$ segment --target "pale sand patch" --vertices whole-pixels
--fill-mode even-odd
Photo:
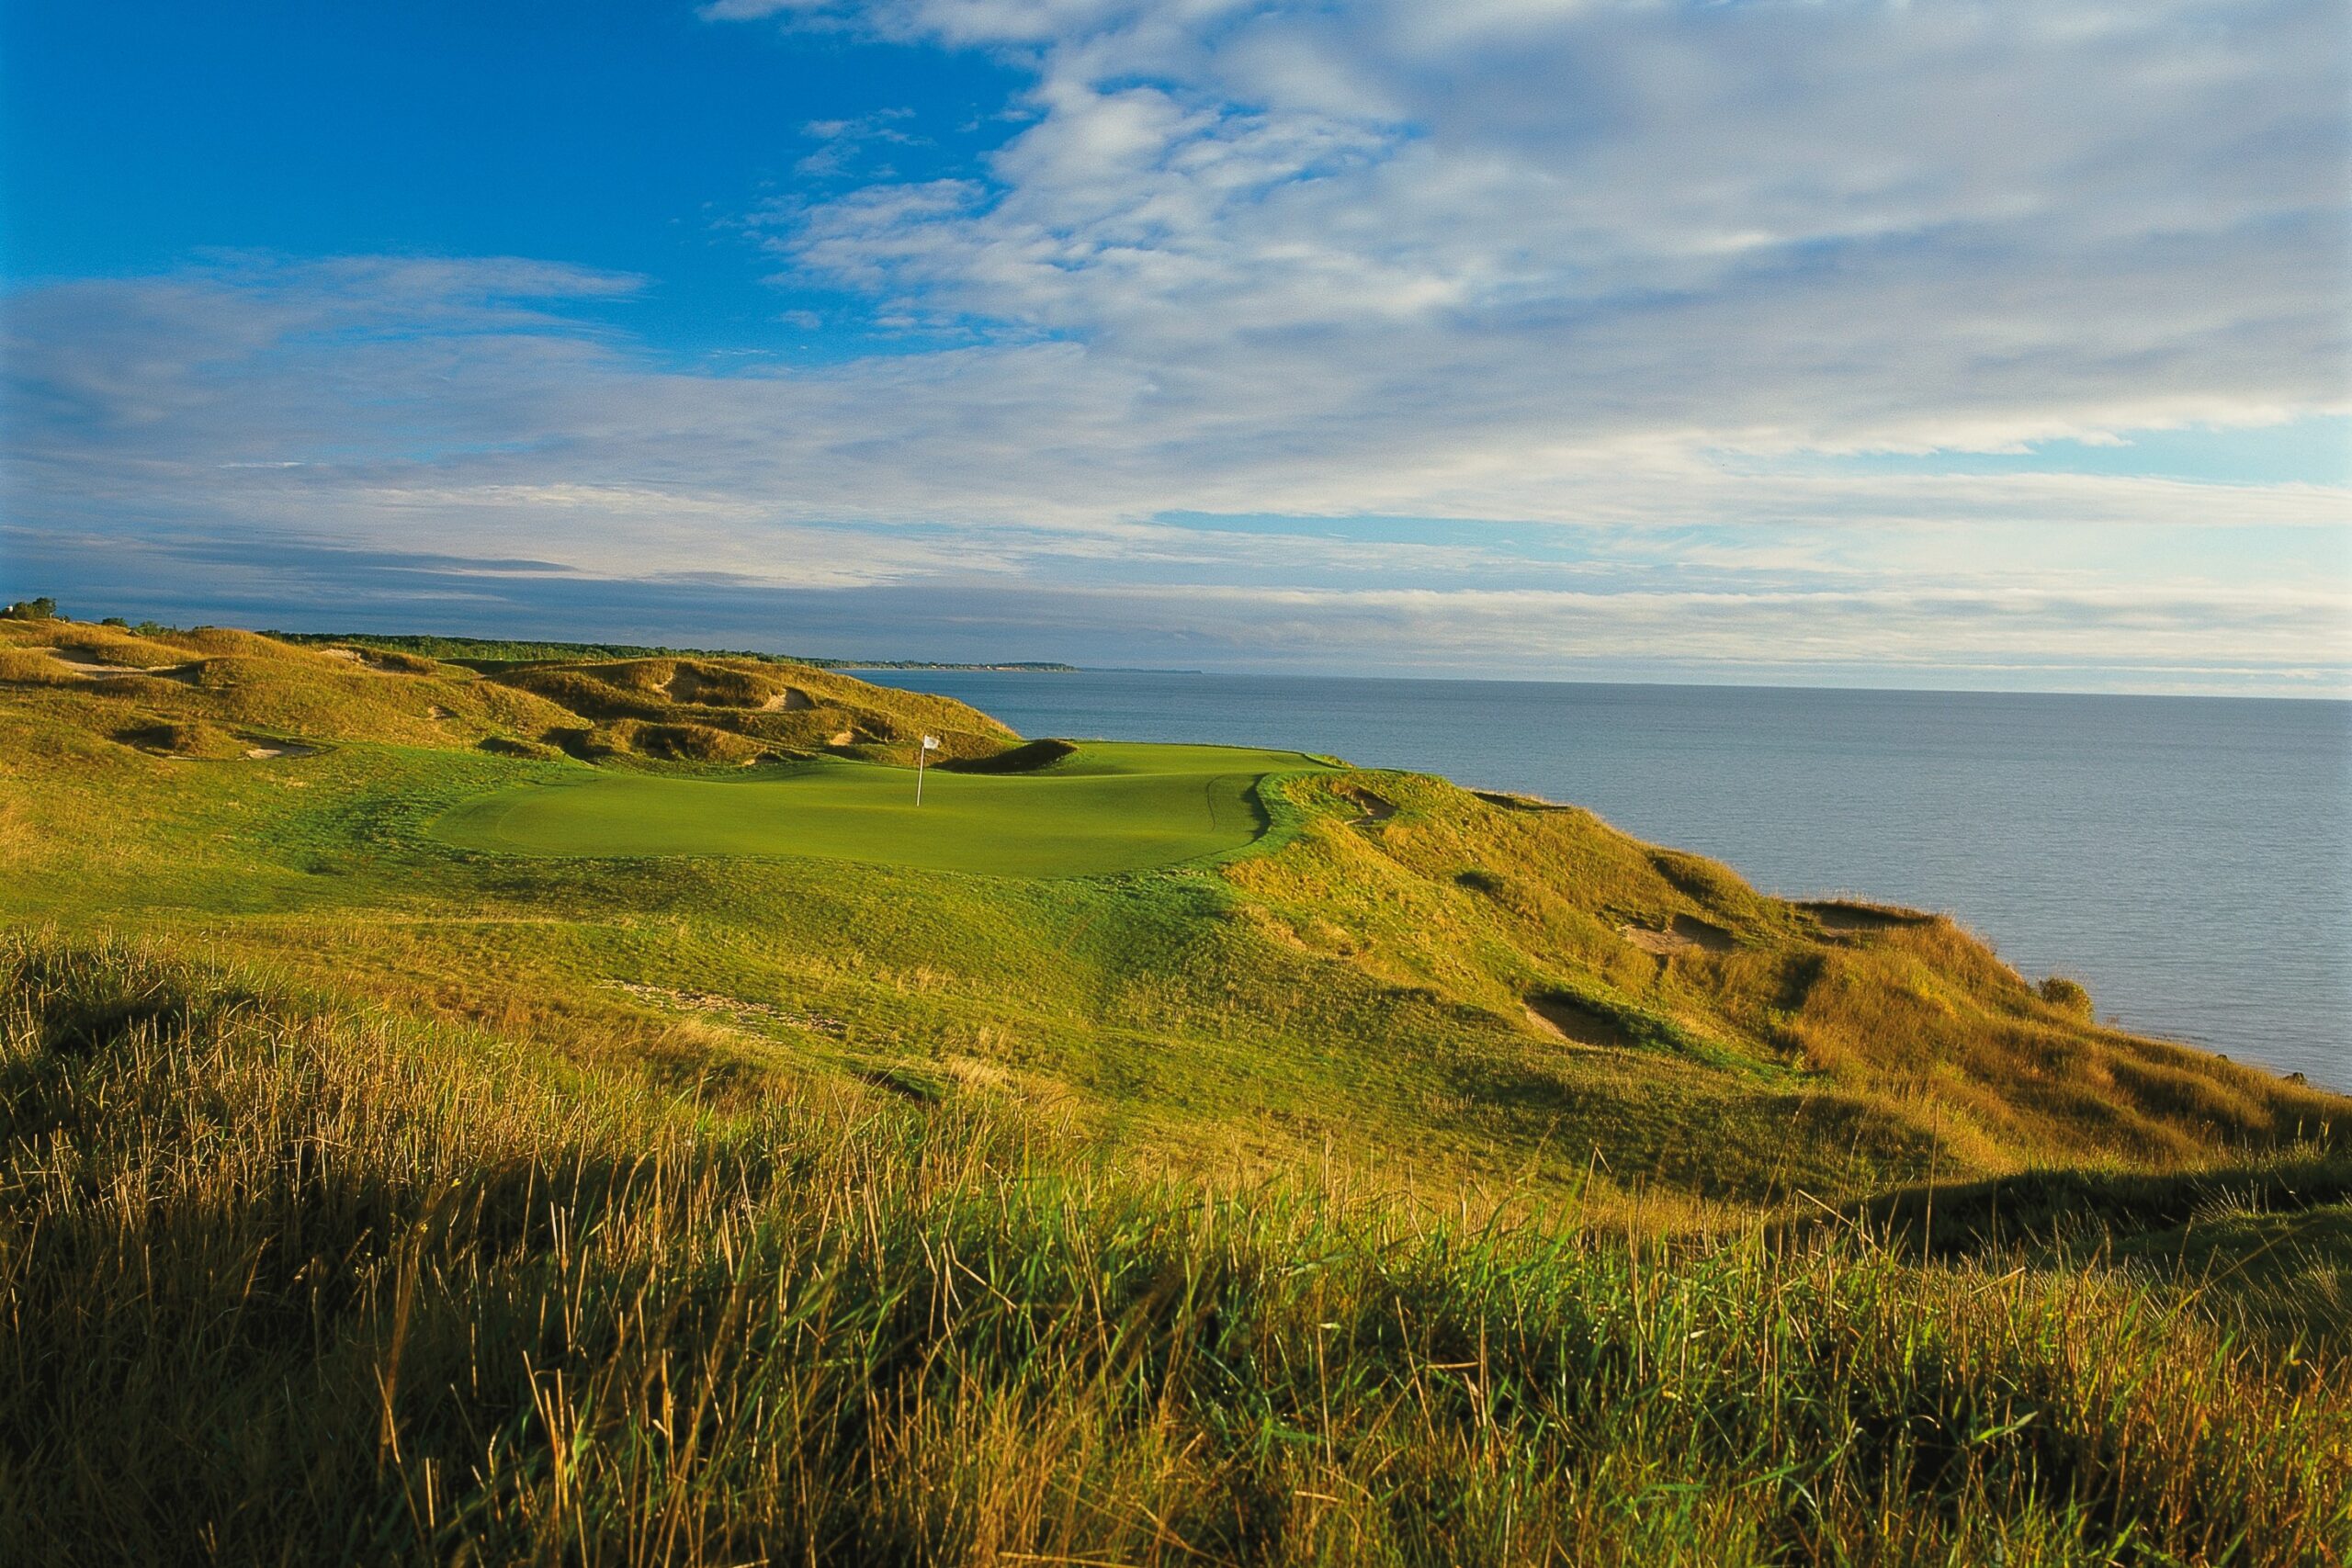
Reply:
[[[250,747],[243,752],[247,760],[266,760],[305,758],[320,754],[320,749],[298,744],[288,743],[280,745],[266,745]]]
[[[1361,814],[1350,819],[1350,826],[1368,827],[1386,820],[1395,816],[1396,808],[1393,802],[1363,787],[1351,784],[1341,784],[1334,792],[1357,807]]]
[[[35,648],[25,651],[43,654],[74,673],[95,680],[107,680],[136,676],[145,676],[193,684],[198,680],[200,667],[194,663],[153,668],[145,668],[82,660],[68,658],[57,648]]]
[[[854,731],[846,729],[831,737],[827,742],[828,747],[848,747],[855,742]]]
[[[1730,933],[1712,924],[1688,916],[1677,915],[1667,930],[1655,930],[1628,925],[1620,927],[1620,935],[1637,947],[1662,957],[1698,950],[1718,953],[1731,952],[1736,944]]]
[[[435,720],[447,720],[456,717],[454,712],[439,705],[432,705],[428,706],[426,717]]]
[[[597,984],[627,992],[639,999],[699,1013],[717,1015],[738,1023],[772,1022],[838,1037],[846,1032],[846,1025],[840,1020],[719,994],[675,988],[645,983],[607,980]]]
[[[1882,931],[1894,927],[1923,923],[1934,918],[1920,911],[1892,906],[1883,906],[1846,900],[1818,900],[1800,903],[1798,907],[1810,916],[1823,931],[1839,933],[1861,933]]]
[[[328,657],[357,663],[364,663],[368,660],[363,653],[354,649],[335,647],[319,650]]]
[[[1573,810],[1573,807],[1523,793],[1479,790],[1471,792],[1481,801],[1505,809],[1533,812],[1556,812]]]
[[[799,689],[788,687],[763,702],[762,708],[766,711],[809,709],[815,705],[808,694]]]
[[[693,704],[707,682],[696,672],[686,667],[679,666],[662,689],[672,701],[683,704]]]

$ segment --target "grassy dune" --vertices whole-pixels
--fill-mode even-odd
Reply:
[[[963,706],[782,663],[674,656],[474,670],[398,650],[297,648],[245,634],[0,623],[0,908],[10,930],[0,1167],[0,1560],[119,1561],[2332,1562],[2350,1544],[2352,1101],[2212,1055],[2098,1026],[2083,997],[2020,976],[1949,919],[1768,898],[1722,865],[1630,839],[1585,811],[1274,752],[1031,743]],[[922,732],[951,740],[917,817],[906,764]]]

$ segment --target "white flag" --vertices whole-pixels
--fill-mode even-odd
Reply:
[[[922,747],[926,751],[938,749],[940,744],[939,739],[935,737],[927,734],[922,737]]]

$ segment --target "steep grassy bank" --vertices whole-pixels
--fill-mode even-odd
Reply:
[[[639,1062],[588,1065],[533,1043],[299,1000],[271,983],[139,950],[17,938],[0,962],[0,1557],[20,1562],[2332,1562],[2352,1543],[2352,1394],[2324,1348],[2297,1360],[2225,1337],[2197,1301],[2143,1272],[1916,1263],[1847,1231],[1770,1249],[1752,1227],[1679,1245],[1562,1212],[1541,1223],[1447,1225],[1284,1183],[1237,1195],[1089,1172],[1087,1154],[1002,1097],[913,1108],[888,1092],[716,1073],[682,1084]]]

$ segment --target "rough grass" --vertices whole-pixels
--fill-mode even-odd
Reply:
[[[2108,1031],[2049,999],[1948,920],[1859,906],[1792,906],[1757,894],[1724,867],[1644,844],[1574,808],[1487,799],[1440,780],[1361,770],[1308,771],[1258,791],[1224,859],[1168,865],[1213,844],[1090,861],[1066,842],[1017,864],[968,858],[1005,848],[1002,818],[963,822],[956,860],[909,866],[903,832],[888,822],[862,859],[840,842],[629,839],[643,814],[559,854],[450,844],[434,825],[470,801],[634,789],[745,801],[800,784],[697,777],[771,741],[720,723],[797,722],[831,708],[764,710],[679,701],[660,693],[722,660],[656,659],[601,665],[665,717],[592,721],[544,695],[450,667],[392,670],[249,637],[0,623],[0,646],[48,646],[72,630],[137,644],[150,665],[202,663],[197,682],[126,679],[0,686],[1,915],[152,933],[278,964],[424,1014],[563,1044],[603,1041],[616,1059],[656,1055],[684,1074],[778,1063],[846,1082],[922,1085],[945,1102],[985,1092],[1048,1107],[1080,1122],[1112,1163],[1243,1180],[1317,1167],[1443,1198],[1465,1185],[1588,1203],[1773,1204],[1800,1190],[1837,1204],[1893,1183],[1945,1181],[2055,1165],[2177,1171],[2310,1140],[2352,1139],[2352,1106],[2218,1057]],[[599,725],[707,729],[723,739],[690,761],[561,760],[547,736],[583,748]],[[159,757],[117,739],[146,724],[334,743],[322,755]],[[989,791],[1077,791],[1121,783],[1090,775],[1081,754],[1023,776],[951,773],[933,780],[924,822],[957,825],[943,807]],[[763,663],[755,673],[830,704],[918,700],[824,672]],[[1566,997],[1589,1039],[1567,1041],[1528,1005]],[[1698,931],[1707,940],[1653,951],[1643,933]],[[1217,807],[1208,780],[1183,780],[1191,808]],[[929,723],[930,709],[891,707],[902,734]],[[1032,813],[1032,833],[1054,840],[1063,814]],[[885,786],[904,774],[830,762]]]
[[[958,702],[878,687],[831,671],[771,662],[644,659],[593,663],[564,663],[494,669],[487,679],[547,699],[613,733],[628,723],[692,724],[756,742],[808,751],[840,742],[838,750],[872,759],[910,762],[922,734],[933,734],[946,757],[984,757],[1002,750],[1018,739],[1008,728]]]
[[[1817,1212],[1794,1222],[1801,1227],[1839,1219],[1908,1254],[1947,1259],[2020,1259],[2042,1268],[2127,1263],[2192,1288],[2227,1323],[2296,1352],[2311,1347],[2337,1359],[2352,1352],[2352,1159],[2333,1149],[2286,1149],[2249,1161],[2183,1172],[2039,1169],[2002,1178],[1888,1192],[1846,1206],[1838,1216]]]
[[[115,738],[128,745],[160,755],[180,758],[221,760],[243,756],[248,743],[234,735],[202,720],[169,720],[127,726]]]
[[[1438,1224],[1285,1186],[1230,1196],[1086,1174],[1055,1136],[954,1108],[912,1111],[720,1077],[680,1086],[481,1035],[314,1009],[266,984],[136,950],[11,938],[0,964],[0,1558],[54,1563],[141,1562],[1861,1563],[2331,1562],[2352,1545],[2352,1395],[2330,1364],[2285,1365],[2221,1336],[2196,1308],[2125,1275],[1917,1264],[1861,1238],[1771,1249],[1752,1230],[1682,1247],[1575,1223]]]
[[[115,725],[201,718],[319,740],[365,739],[419,745],[473,744],[484,739],[545,743],[560,734],[596,731],[601,754],[690,761],[737,761],[772,748],[815,750],[847,733],[853,754],[910,762],[912,740],[927,731],[943,737],[950,755],[982,757],[1018,739],[997,722],[957,702],[869,685],[844,675],[762,661],[659,659],[501,669],[490,676],[398,649],[302,646],[229,627],[142,633],[82,622],[0,622],[0,682],[22,698],[35,687],[59,687],[49,711],[69,719],[96,703],[116,710]],[[85,681],[33,649],[51,647],[85,662],[145,670],[193,667],[188,682]],[[810,706],[768,711],[762,705],[791,689],[813,700]]]

